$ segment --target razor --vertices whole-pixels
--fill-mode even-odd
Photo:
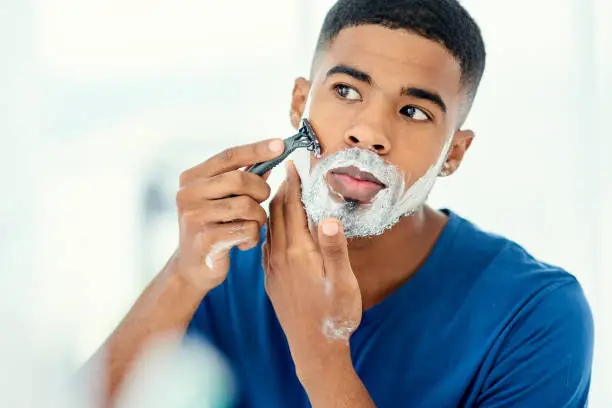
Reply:
[[[298,133],[288,138],[284,139],[285,148],[282,154],[270,160],[255,164],[246,171],[262,176],[267,172],[271,170],[287,158],[291,153],[300,148],[305,148],[309,151],[313,152],[317,158],[321,153],[321,147],[312,127],[307,119],[302,119],[302,126],[299,128]]]

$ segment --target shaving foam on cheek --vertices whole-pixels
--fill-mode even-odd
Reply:
[[[302,198],[307,213],[314,223],[318,224],[326,218],[331,217],[337,218],[342,224],[347,238],[373,236],[379,235],[397,223],[401,217],[411,215],[424,204],[435,182],[449,150],[452,138],[449,137],[435,163],[431,165],[424,175],[410,185],[411,176],[395,166],[388,164],[377,154],[368,150],[353,148],[337,152],[323,159],[311,169],[309,156],[301,160]],[[380,191],[369,204],[361,204],[346,200],[337,192],[332,190],[325,180],[325,176],[331,169],[353,166],[362,171],[371,173],[387,187]]]
[[[452,135],[448,137],[436,162],[430,166],[426,173],[417,180],[415,182],[405,193],[403,197],[403,202],[399,205],[406,208],[413,209],[411,214],[422,206],[427,199],[439,175],[447,156],[453,139]]]

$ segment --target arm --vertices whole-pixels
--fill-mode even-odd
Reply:
[[[506,339],[502,349],[479,397],[477,406],[483,408],[520,407],[563,408],[582,408],[587,406],[593,350],[593,322],[589,306],[578,283],[574,281],[551,290],[542,296],[539,302],[518,322]]]
[[[327,351],[323,350],[315,353],[311,353],[303,359],[296,359],[295,363],[299,378],[308,396],[312,406],[316,408],[377,408],[354,368],[352,363],[349,345],[345,344],[338,347],[330,347]]]
[[[90,359],[83,369],[91,379],[98,381],[102,378],[105,383],[102,393],[107,402],[113,400],[134,363],[148,341],[158,335],[168,333],[176,334],[177,342],[184,333],[195,311],[206,293],[195,287],[176,273],[176,257],[172,257],[160,274],[151,282],[119,325],[96,354]]]
[[[292,164],[287,167],[287,178],[270,204],[270,214],[267,240],[262,247],[266,290],[288,341],[297,374],[314,408],[371,408],[376,406],[353,367],[350,351],[349,338],[361,322],[362,308],[361,295],[357,281],[350,264],[346,239],[341,225],[337,220],[327,219],[318,226],[312,237],[301,201],[299,175]]]
[[[85,366],[83,372],[89,380],[93,381],[104,407],[112,403],[140,353],[148,342],[161,335],[174,334],[178,342],[184,334],[198,306],[207,293],[225,280],[229,267],[229,251],[235,246],[243,250],[255,247],[260,239],[260,229],[267,219],[266,211],[259,205],[270,195],[270,188],[263,177],[239,170],[243,167],[274,158],[283,151],[283,142],[277,139],[231,148],[188,170],[181,174],[180,183],[181,187],[176,197],[179,219],[179,248],[159,275],[151,282],[124,319],[103,346]],[[96,384],[101,377],[105,384]]]

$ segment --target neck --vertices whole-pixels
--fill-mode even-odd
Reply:
[[[349,240],[348,248],[351,266],[359,282],[364,310],[374,306],[388,296],[413,276],[426,259],[447,221],[447,216],[426,206],[411,216],[402,218],[394,227],[379,236],[368,238],[358,238]]]

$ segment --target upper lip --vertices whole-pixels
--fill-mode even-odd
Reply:
[[[383,187],[387,186],[379,180],[372,174],[368,172],[360,171],[357,167],[353,166],[344,167],[338,168],[331,170],[331,174],[340,174],[347,175],[351,177],[359,180],[368,181],[378,184]]]

